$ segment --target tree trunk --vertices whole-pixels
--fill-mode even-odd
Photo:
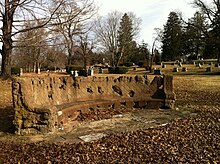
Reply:
[[[11,77],[11,61],[12,47],[13,49],[11,36],[12,32],[12,28],[13,18],[14,10],[16,9],[11,9],[10,6],[9,0],[6,0],[5,3],[5,13],[2,17],[3,20],[2,21],[3,25],[2,30],[3,35],[2,40],[3,43],[2,48],[2,52],[1,50],[2,56],[2,61],[1,76],[5,79],[7,79]]]
[[[72,56],[71,52],[68,52],[68,65],[71,65],[72,63]],[[69,51],[69,50],[68,49],[68,51]]]
[[[220,54],[218,52],[217,59],[217,64],[220,64]]]
[[[4,30],[8,28],[3,26],[3,30],[4,32],[2,33],[6,33],[6,35],[2,34],[4,35],[3,37],[2,54],[2,61],[1,76],[5,79],[7,79],[11,77],[11,61],[12,47],[13,49],[12,44],[12,42],[10,32],[8,34],[7,29],[5,32]]]
[[[112,62],[111,60],[111,66],[114,67],[115,67],[115,54],[117,53],[112,52],[111,54],[111,58]]]
[[[33,72],[36,73],[36,68],[37,70],[36,66],[36,62],[34,62],[33,67]]]
[[[74,51],[74,45],[71,41],[70,45],[68,45],[68,65],[72,65],[72,57],[74,53],[73,49]],[[70,37],[70,41],[72,38],[73,37]]]
[[[86,55],[83,56],[84,67],[85,71],[87,68],[87,60]]]
[[[1,75],[4,78],[2,79],[7,79],[11,77],[11,60],[12,46],[10,42],[5,42],[8,40],[4,39],[3,40],[4,42],[2,48],[2,60]]]
[[[151,51],[152,55],[151,53],[150,66],[150,73],[154,72],[153,71],[152,67],[153,65],[154,55],[155,57],[154,53],[155,49],[154,50],[155,44],[157,40],[155,39],[152,46],[152,53]]]

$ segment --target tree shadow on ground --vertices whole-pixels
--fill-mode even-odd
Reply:
[[[15,132],[15,128],[13,124],[14,114],[14,110],[12,106],[7,106],[9,107],[3,107],[5,108],[0,107],[0,132],[7,133],[13,133]]]

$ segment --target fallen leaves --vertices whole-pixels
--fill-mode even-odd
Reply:
[[[196,116],[190,118],[178,119],[164,126],[160,126],[155,128],[146,129],[125,133],[114,134],[103,138],[94,142],[74,144],[54,144],[42,142],[38,143],[29,143],[21,144],[0,142],[0,162],[5,163],[9,162],[14,163],[61,163],[145,163],[172,162],[193,163],[191,162],[200,163],[202,162],[207,163],[216,163],[220,162],[220,121],[219,123],[220,115],[220,111],[201,112]]]

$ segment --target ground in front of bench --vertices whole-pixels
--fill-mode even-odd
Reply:
[[[58,133],[41,139],[47,142],[62,142],[69,143],[88,142],[99,139],[99,138],[110,135],[110,134],[124,132],[135,131],[139,129],[144,129],[153,127],[158,126],[163,126],[175,119],[180,118],[191,116],[197,114],[190,111],[179,111],[168,109],[159,110],[151,109],[132,109],[128,112],[115,115],[114,114],[112,118],[99,120],[95,121],[79,122],[78,123],[74,122],[68,124],[69,128],[67,128],[67,131],[61,131]]]

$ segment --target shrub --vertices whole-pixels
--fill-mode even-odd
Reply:
[[[68,65],[67,67],[66,65],[66,72],[69,74],[71,74],[71,71],[76,71],[83,70],[83,67],[81,66],[72,65]]]
[[[128,72],[128,68],[124,66],[119,66],[121,67],[109,67],[108,69],[109,73],[116,74],[126,74],[124,73]]]
[[[61,70],[59,69],[61,68],[52,66],[48,68],[50,71]]]
[[[124,65],[127,67],[129,67],[133,65],[133,63],[131,62],[126,62]]]
[[[20,68],[22,67],[16,66],[15,66],[11,68],[11,73],[12,75],[16,75],[20,74]]]
[[[139,61],[138,64],[139,67],[143,67],[145,63],[143,61]]]
[[[115,68],[117,67],[109,67],[108,69],[109,73],[113,73],[112,74],[115,72]]]
[[[86,76],[84,77],[88,76],[87,71],[86,70],[82,70],[82,69],[78,71],[78,75],[81,76]]]

